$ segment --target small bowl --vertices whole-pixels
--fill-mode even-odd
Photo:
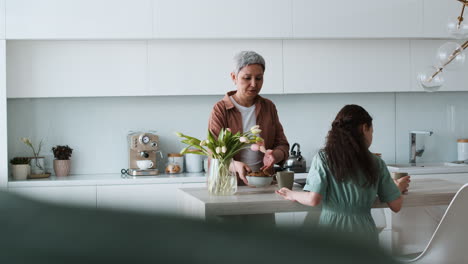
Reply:
[[[270,176],[266,177],[250,176],[246,176],[247,180],[249,185],[257,187],[264,187],[270,185],[273,179],[274,178]]]

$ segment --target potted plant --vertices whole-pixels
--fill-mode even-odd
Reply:
[[[30,175],[31,169],[30,164],[29,166],[30,158],[24,157],[16,157],[12,159],[11,158],[10,162],[12,165],[12,170],[13,178],[16,180],[26,180],[29,175]]]
[[[33,144],[29,138],[21,138],[21,141],[32,149],[33,153],[33,157],[30,160],[31,170],[31,174],[45,174],[44,157],[39,156],[42,146],[43,140],[41,140],[37,148],[37,152],[36,153],[36,149]]]
[[[68,176],[70,171],[71,163],[70,157],[71,157],[73,149],[72,149],[67,145],[64,146],[58,145],[52,148],[52,149],[55,159],[53,162],[53,165],[56,176]]]

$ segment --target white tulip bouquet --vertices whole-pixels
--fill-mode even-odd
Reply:
[[[227,195],[235,193],[237,189],[237,178],[234,172],[230,172],[229,169],[232,159],[239,151],[250,147],[254,151],[260,151],[265,152],[264,141],[259,135],[261,131],[260,127],[256,125],[246,132],[238,132],[234,134],[229,128],[221,129],[218,137],[215,137],[211,131],[208,131],[208,135],[207,139],[202,140],[177,132],[176,135],[182,139],[181,142],[189,145],[180,152],[182,154],[190,153],[194,154],[205,155],[211,158],[208,175],[208,189],[212,194],[219,195]]]

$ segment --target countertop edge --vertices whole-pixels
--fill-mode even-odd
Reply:
[[[118,185],[129,185],[152,184],[172,184],[195,183],[202,183],[206,182],[206,178],[205,173],[183,173],[174,175],[164,174],[154,176],[124,176],[120,174],[96,174],[74,175],[60,177],[52,176],[48,178],[40,179],[31,179],[18,181],[10,179],[7,184],[8,188],[42,187],[54,187],[77,186],[95,186]]]

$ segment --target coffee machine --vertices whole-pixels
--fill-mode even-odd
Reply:
[[[159,172],[157,168],[158,161],[157,154],[159,153],[162,159],[162,155],[159,149],[159,138],[154,131],[142,132],[135,132],[131,131],[127,136],[129,153],[129,168],[127,171],[128,175],[136,176],[153,175],[157,175]]]

